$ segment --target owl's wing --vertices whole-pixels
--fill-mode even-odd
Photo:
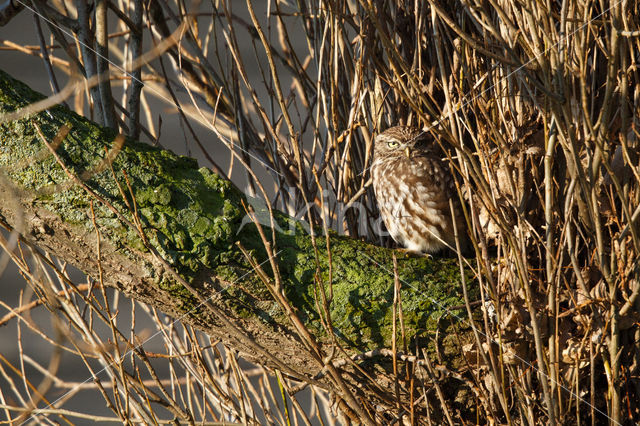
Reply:
[[[456,198],[455,193],[455,183],[453,174],[448,164],[448,160],[439,158],[431,155],[419,155],[412,157],[411,165],[414,182],[408,182],[408,184],[426,185],[434,190],[439,191],[448,198]]]

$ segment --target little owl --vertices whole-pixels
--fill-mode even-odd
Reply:
[[[446,247],[456,248],[453,224],[449,200],[452,200],[459,239],[465,252],[467,246],[466,226],[455,187],[453,175],[439,148],[427,133],[412,127],[397,126],[390,128],[378,135],[375,141],[372,171],[373,187],[382,218],[392,238],[409,251],[420,253],[434,253]]]

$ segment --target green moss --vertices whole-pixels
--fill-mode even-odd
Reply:
[[[16,184],[36,194],[35,202],[56,213],[66,222],[92,229],[90,199],[85,190],[74,183],[41,141],[35,126],[40,128],[48,141],[52,142],[64,124],[71,129],[56,151],[67,168],[76,176],[86,178],[84,183],[129,221],[134,223],[134,214],[138,215],[146,237],[167,262],[175,266],[185,278],[195,277],[205,266],[213,266],[220,254],[230,249],[240,218],[239,205],[243,195],[229,183],[205,168],[199,169],[195,160],[127,139],[113,161],[112,169],[105,163],[106,149],[112,149],[111,144],[116,135],[59,106],[0,124],[1,143],[0,164]],[[135,229],[131,229],[106,205],[96,201],[94,207],[96,221],[105,237],[118,247],[129,247],[136,250],[144,250],[144,244]],[[0,113],[11,112],[44,98],[0,71]],[[174,288],[167,282],[158,284],[163,288]]]
[[[269,274],[273,274],[264,246],[253,223],[245,213],[245,206],[252,205],[267,237],[271,239],[269,212],[259,200],[247,199],[231,184],[206,168],[198,168],[195,160],[127,139],[110,166],[104,160],[116,135],[59,106],[0,124],[0,165],[17,185],[35,194],[35,202],[58,215],[66,222],[92,230],[90,197],[83,188],[73,182],[41,141],[36,130],[37,124],[49,141],[53,141],[63,124],[71,129],[56,151],[72,174],[84,177],[84,184],[108,203],[94,201],[95,218],[103,236],[126,254],[146,250],[142,238],[122,218],[133,223],[136,213],[146,238],[156,251],[187,280],[195,282],[202,277],[215,277],[217,289],[231,310],[239,317],[255,316],[268,323],[287,322],[282,310],[251,268],[236,244],[240,242]],[[303,320],[321,337],[328,333],[321,325],[319,309],[322,291],[327,295],[334,333],[347,345],[363,350],[390,345],[392,338],[393,269],[392,251],[332,234],[330,240],[332,255],[330,269],[324,237],[317,237],[318,251],[314,250],[307,226],[279,212],[273,212],[277,231],[273,249],[277,256],[285,293]],[[399,257],[398,264],[405,329],[410,339],[434,328],[438,320],[447,315],[446,307],[462,303],[457,263],[452,260]],[[14,111],[44,97],[0,71],[0,113]],[[186,289],[170,279],[158,277],[158,286],[172,295],[181,309],[187,310],[199,306],[198,300]],[[149,264],[149,276],[155,276]]]

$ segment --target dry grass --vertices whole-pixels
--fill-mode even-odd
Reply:
[[[147,105],[150,95],[170,104],[183,118],[185,137],[213,168],[226,176],[245,175],[250,194],[268,200],[270,206],[319,225],[384,244],[369,175],[373,135],[391,125],[405,123],[427,128],[448,151],[459,176],[476,258],[468,259],[482,291],[482,319],[474,324],[476,344],[469,352],[479,354],[463,374],[475,386],[479,421],[518,424],[640,422],[638,297],[639,205],[638,123],[640,111],[638,4],[626,1],[600,2],[464,1],[455,3],[431,1],[296,1],[215,0],[205,5],[120,0],[109,3],[110,26],[90,24],[94,11],[99,23],[106,3],[85,12],[70,2],[37,3],[38,13],[52,20],[51,36],[41,35],[41,47],[4,43],[4,47],[45,58],[45,68],[73,74],[75,62],[64,51],[79,59],[89,80],[108,65],[82,43],[108,39],[112,76],[66,102],[104,124],[155,143],[158,121]],[[100,390],[117,418],[152,423],[164,418],[151,408],[150,400],[181,421],[287,422],[286,417],[314,417],[293,399],[286,406],[264,369],[254,373],[238,367],[235,353],[220,354],[217,343],[188,328],[170,323],[142,305],[112,301],[97,282],[77,285],[64,277],[64,266],[33,254],[34,270],[19,252],[13,259],[42,302],[55,308],[57,337],[49,340],[54,354],[47,368],[21,353],[21,365],[30,361],[45,377],[41,385],[30,384],[23,368],[3,361],[0,373],[13,387],[14,395],[0,394],[0,406],[11,420],[20,414],[46,416],[32,410],[52,386],[70,390],[73,384],[57,377],[55,366],[62,350],[82,358],[89,371],[104,369],[106,378],[81,385]],[[417,423],[464,421],[436,380],[420,390],[425,395],[412,406],[369,407],[342,394],[344,413],[368,414],[372,423],[399,417]],[[138,348],[138,332],[112,315],[124,309],[151,317],[164,343],[164,354],[148,354]],[[216,143],[198,139],[190,124],[198,122],[211,130],[233,156],[228,166],[219,162]],[[31,327],[27,297],[10,320]],[[154,357],[168,368],[167,380],[154,375]],[[293,385],[279,376],[283,394]],[[97,333],[97,323],[110,329],[111,335]],[[421,365],[432,378],[432,365],[425,359]],[[277,278],[272,289],[277,298]]]

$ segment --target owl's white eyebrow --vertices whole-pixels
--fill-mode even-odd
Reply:
[[[377,141],[386,142],[394,141],[396,139],[383,134],[381,134],[376,137],[376,139]]]

